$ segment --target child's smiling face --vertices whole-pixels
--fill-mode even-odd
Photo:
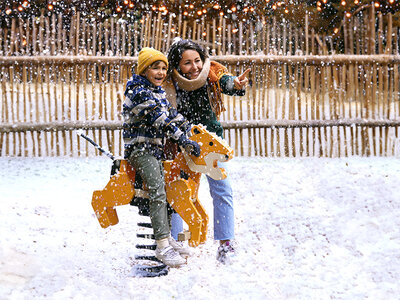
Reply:
[[[162,61],[156,61],[146,69],[144,73],[142,75],[148,79],[154,86],[161,86],[167,74],[167,65]]]

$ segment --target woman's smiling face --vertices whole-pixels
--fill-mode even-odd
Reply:
[[[191,80],[196,79],[199,75],[203,67],[203,63],[198,52],[194,50],[187,50],[182,53],[182,58],[179,63],[179,68],[182,74],[182,75]]]

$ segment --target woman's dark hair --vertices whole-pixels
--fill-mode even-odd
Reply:
[[[187,50],[193,50],[198,52],[200,57],[203,62],[203,64],[208,56],[208,55],[207,51],[200,45],[197,43],[191,40],[179,40],[171,45],[167,55],[169,67],[168,68],[168,74],[169,74],[174,70],[172,69],[177,69],[178,71],[179,63],[182,58],[182,54]]]

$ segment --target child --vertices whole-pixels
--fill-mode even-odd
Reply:
[[[170,236],[170,226],[167,213],[167,205],[162,160],[163,149],[167,136],[190,153],[196,156],[200,156],[200,148],[197,143],[188,139],[186,135],[191,126],[184,117],[173,108],[167,100],[161,85],[166,76],[168,65],[168,59],[160,52],[151,48],[144,48],[139,52],[137,71],[127,83],[122,113],[124,118],[123,133],[125,151],[124,156],[142,178],[148,190],[150,216],[156,242],[156,257],[168,266],[177,267],[185,263],[184,257],[189,255],[188,249],[183,247]]]

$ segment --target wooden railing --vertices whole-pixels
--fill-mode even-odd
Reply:
[[[104,23],[89,22],[77,14],[66,27],[61,15],[23,20],[13,20],[10,28],[0,28],[0,156],[50,156],[93,155],[96,151],[85,142],[79,140],[73,131],[81,127],[103,146],[120,156],[123,150],[120,128],[122,122],[120,114],[125,85],[136,63],[138,50],[145,46],[152,46],[166,52],[175,36],[194,39],[208,48],[213,60],[226,64],[232,74],[240,74],[247,66],[252,69],[250,76],[252,84],[248,89],[245,97],[223,97],[227,110],[221,116],[225,129],[225,137],[239,155],[276,156],[322,156],[329,157],[353,155],[394,155],[394,141],[399,141],[400,98],[399,57],[399,28],[393,27],[391,16],[362,17],[344,21],[338,37],[320,37],[309,29],[306,20],[303,29],[290,24],[278,24],[274,19],[251,24],[236,23],[235,30],[221,18],[210,23],[200,22],[189,23],[181,19],[163,21],[160,15],[149,16],[132,24],[110,20]],[[342,38],[344,48],[337,48],[336,38]]]

